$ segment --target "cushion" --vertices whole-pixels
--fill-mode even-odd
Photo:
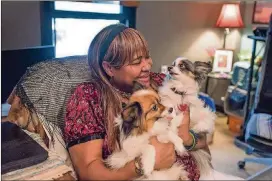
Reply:
[[[59,127],[54,126],[50,121],[46,121],[45,117],[35,111],[31,112],[29,108],[22,104],[21,99],[17,96],[15,95],[11,101],[11,106],[8,114],[7,121],[17,125],[21,128],[33,133],[39,134],[40,137],[43,141],[47,147],[50,152],[55,153],[65,162],[67,166],[72,166],[68,151],[66,149],[65,143],[62,137],[61,131]],[[27,123],[30,118],[31,115],[32,119],[28,125],[27,124]],[[49,132],[50,130],[56,130],[51,133],[50,135]]]
[[[34,65],[28,68],[28,69],[24,75],[18,83],[15,88],[15,92],[16,96],[20,97],[22,103],[29,109],[35,112],[44,117],[44,121],[43,125],[47,128],[49,135],[53,136],[54,129],[59,128],[61,131],[64,127],[64,120],[65,110],[67,102],[74,90],[77,85],[81,83],[90,81],[89,67],[86,56],[74,56],[72,57],[67,57],[59,59],[48,60]],[[51,126],[46,123],[50,122]]]
[[[69,165],[71,165],[70,158],[65,145],[62,132],[65,124],[64,120],[66,105],[76,86],[81,83],[90,81],[89,67],[87,59],[87,56],[74,56],[44,61],[29,67],[14,89],[8,100],[11,105],[11,108],[9,112],[8,120],[22,127],[26,126],[30,118],[34,118],[35,125],[39,125],[39,131],[32,129],[31,125],[25,128],[26,129],[31,132],[35,132],[41,135],[42,131],[44,141],[49,149],[57,153]]]

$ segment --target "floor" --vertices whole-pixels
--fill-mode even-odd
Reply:
[[[252,156],[246,155],[244,151],[234,145],[234,138],[236,135],[230,131],[229,131],[227,123],[227,117],[222,114],[217,114],[218,118],[215,123],[216,127],[213,140],[213,143],[209,145],[211,151],[212,157],[212,162],[215,169],[221,172],[241,177],[242,178],[247,178],[252,175],[256,173],[266,167],[266,166],[253,163],[246,163],[246,166],[244,170],[243,169],[239,169],[237,165],[238,161],[242,160],[246,157],[254,157]],[[261,175],[263,176],[258,177],[258,180],[271,180],[272,178],[272,172],[268,172],[268,173]]]

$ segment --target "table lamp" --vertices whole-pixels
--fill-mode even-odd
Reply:
[[[221,10],[221,12],[216,24],[216,27],[225,28],[224,35],[224,39],[223,48],[225,49],[226,38],[230,31],[229,32],[229,28],[242,28],[244,25],[241,15],[240,10],[239,4],[224,4]]]

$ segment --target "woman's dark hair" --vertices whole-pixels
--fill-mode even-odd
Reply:
[[[88,60],[90,68],[90,72],[92,77],[92,82],[98,89],[101,94],[101,97],[103,101],[101,106],[104,111],[105,124],[107,132],[108,139],[108,143],[111,150],[117,149],[117,139],[118,129],[114,125],[114,119],[120,114],[122,107],[121,98],[119,94],[113,88],[111,84],[108,76],[105,72],[102,66],[103,61],[109,62],[111,66],[116,68],[120,68],[126,63],[132,61],[134,56],[148,55],[148,46],[146,41],[143,37],[136,29],[128,28],[121,24],[115,24],[106,27],[99,32],[94,38],[90,45],[88,52]]]

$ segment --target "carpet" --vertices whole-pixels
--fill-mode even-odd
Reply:
[[[241,149],[234,145],[234,139],[237,135],[231,132],[228,128],[227,121],[227,117],[221,114],[217,114],[218,118],[215,122],[215,131],[213,141],[213,143],[209,145],[210,150],[212,155],[212,163],[215,169],[218,171],[240,177],[245,179],[263,169],[268,166],[252,163],[246,163],[245,169],[239,169],[238,164],[237,166],[238,161],[242,161],[246,157],[255,157],[251,155],[248,155]],[[272,172],[268,172],[258,177],[257,180],[272,180]]]

